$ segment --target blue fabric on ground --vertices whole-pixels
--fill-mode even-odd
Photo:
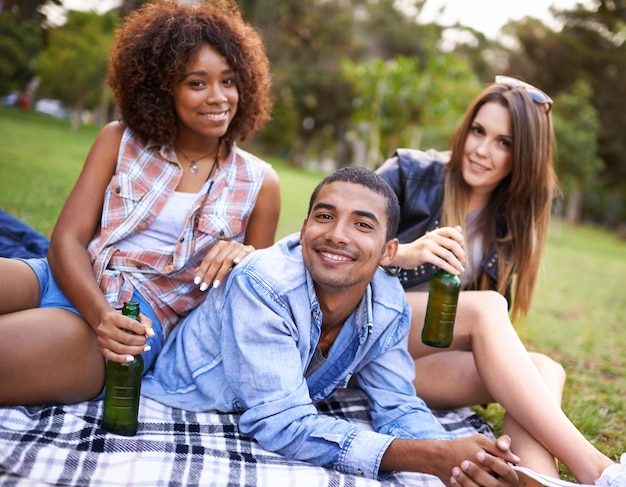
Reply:
[[[24,258],[45,257],[49,246],[49,239],[45,236],[26,224],[20,220],[0,209],[0,257],[15,257]]]

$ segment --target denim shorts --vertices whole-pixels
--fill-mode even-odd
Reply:
[[[29,265],[34,272],[39,282],[40,292],[39,308],[60,308],[81,316],[79,312],[59,288],[50,270],[47,258],[33,258],[31,259],[18,259]],[[149,303],[136,289],[133,293],[132,300],[140,303],[140,312],[152,320],[153,329],[155,333],[155,337],[147,337],[147,343],[152,348],[148,351],[141,354],[144,362],[144,374],[151,368],[163,345],[163,331],[160,322]]]

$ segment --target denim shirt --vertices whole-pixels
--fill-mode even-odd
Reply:
[[[180,323],[167,340],[153,371],[144,378],[142,394],[170,406],[196,411],[212,410],[241,413],[239,424],[241,432],[256,439],[262,447],[291,459],[328,467],[347,473],[376,478],[383,454],[394,438],[433,439],[451,439],[451,435],[445,431],[422,400],[417,397],[413,385],[414,363],[407,350],[411,313],[398,280],[378,270],[362,300],[343,326],[324,363],[305,379],[305,374],[321,333],[322,315],[311,277],[304,265],[298,234],[292,234],[268,249],[255,251],[234,268],[220,288],[210,290],[205,301]],[[339,388],[347,386],[352,375],[368,397],[374,431],[365,430],[340,418],[318,414],[314,403],[328,397]]]

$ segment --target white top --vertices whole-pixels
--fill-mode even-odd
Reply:
[[[119,249],[124,250],[144,250],[148,249],[155,250],[157,249],[162,250],[169,249],[174,250],[176,243],[183,231],[186,217],[190,210],[194,201],[198,197],[197,193],[188,193],[175,191],[168,199],[163,209],[157,216],[155,220],[143,231],[121,240],[116,244]]]
[[[466,254],[465,271],[459,276],[461,281],[461,288],[466,289],[471,285],[481,263],[483,258],[483,237],[481,233],[477,231],[476,222],[481,212],[482,206],[467,215],[465,229],[465,248]]]

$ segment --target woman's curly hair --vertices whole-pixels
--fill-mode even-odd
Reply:
[[[272,104],[270,94],[270,64],[260,35],[244,18],[233,0],[206,0],[202,5],[178,5],[175,0],[152,0],[130,14],[116,33],[116,39],[111,51],[107,82],[112,89],[125,124],[145,140],[165,145],[172,144],[176,136],[177,126],[172,92],[174,80],[183,73],[189,60],[195,56],[204,44],[208,44],[222,56],[234,71],[239,97],[238,109],[224,137],[226,141],[244,140],[255,133],[270,119]]]

